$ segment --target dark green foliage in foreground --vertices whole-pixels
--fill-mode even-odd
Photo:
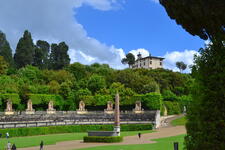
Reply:
[[[54,134],[61,133],[73,133],[78,132],[97,131],[113,131],[114,126],[112,125],[70,125],[66,126],[56,126],[40,127],[22,128],[16,128],[0,129],[0,134],[1,132],[4,136],[6,133],[7,132],[9,132],[10,136],[13,137],[29,136],[40,135]],[[126,125],[121,125],[121,131],[135,131],[148,130],[152,130],[153,127],[152,124],[124,124]]]
[[[114,143],[121,142],[123,141],[123,137],[121,136],[85,136],[83,139],[83,141],[87,143],[89,142],[93,142],[106,143]]]
[[[160,0],[160,2],[165,8],[170,18],[176,20],[176,23],[181,25],[184,29],[192,35],[197,35],[201,38],[205,40],[215,38],[215,36],[223,36],[223,40],[225,40],[225,33],[224,29],[225,21],[225,15],[224,11],[225,5],[225,1],[223,0],[192,0],[194,1],[186,0]]]
[[[196,80],[193,90],[193,101],[189,109],[187,117],[188,121],[186,125],[187,131],[187,135],[185,139],[187,150],[220,150],[225,149],[225,104],[225,50],[225,15],[224,11],[225,5],[225,1],[223,0],[160,0],[160,2],[165,8],[170,18],[176,20],[177,24],[181,24],[186,31],[193,35],[197,35],[204,40],[209,39],[211,44],[207,45],[205,49],[200,49],[200,56],[195,58],[195,64],[192,69],[193,75]]]
[[[225,68],[224,70],[225,62],[225,47],[218,44],[215,41],[213,45],[209,45],[204,49],[200,50],[201,55],[195,59],[196,64],[193,69],[196,80],[196,85],[193,91],[193,103],[191,109],[188,113],[187,117],[188,121],[186,126],[187,130],[186,145],[188,150],[197,150],[201,149],[208,150],[220,150],[225,149],[225,108]]]

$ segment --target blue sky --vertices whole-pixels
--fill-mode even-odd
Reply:
[[[18,41],[25,29],[31,32],[34,42],[40,39],[48,41],[50,43],[57,43],[64,41],[68,44],[71,63],[75,62],[79,62],[83,64],[91,64],[96,62],[101,63],[105,63],[116,69],[122,69],[129,66],[121,64],[121,59],[125,57],[125,54],[130,52],[135,55],[140,52],[144,56],[148,56],[150,51],[151,55],[164,57],[164,68],[178,71],[175,65],[176,61],[183,61],[189,65],[193,63],[193,55],[197,53],[198,49],[203,46],[205,41],[191,35],[184,30],[168,17],[166,12],[162,6],[155,0],[22,0],[18,1],[12,0],[0,0],[0,29],[5,33],[10,44],[14,51]]]
[[[142,48],[149,50],[153,55],[160,56],[164,56],[166,52],[175,51],[183,51],[186,49],[193,50],[197,50],[204,45],[204,41],[197,36],[193,36],[186,32],[182,27],[177,25],[175,21],[170,19],[164,9],[160,4],[152,2],[149,0],[129,0],[119,8],[114,10],[108,11],[101,11],[94,9],[87,5],[82,7],[78,9],[76,17],[79,23],[81,23],[87,32],[89,36],[94,37],[104,43],[111,45],[115,45],[115,47],[123,48],[127,54],[131,50]]]

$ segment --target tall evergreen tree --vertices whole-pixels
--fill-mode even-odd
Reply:
[[[186,125],[187,131],[187,135],[185,139],[186,150],[220,150],[225,149],[225,104],[225,72],[224,68],[225,64],[225,15],[224,11],[225,5],[225,1],[223,0],[160,0],[160,2],[165,8],[171,19],[175,19],[177,23],[181,25],[188,32],[193,35],[197,35],[204,40],[209,39],[213,43],[209,45],[204,49],[200,49],[200,56],[195,59],[195,65],[192,70],[195,77],[195,88],[192,93],[193,97],[192,107],[188,111],[187,117],[188,121]]]
[[[48,59],[50,47],[49,43],[45,41],[39,40],[38,40],[36,44],[34,56],[34,61],[33,65],[39,67],[41,69],[47,69],[48,67]]]
[[[62,42],[58,44],[58,45],[54,43],[51,46],[50,63],[51,69],[55,69],[56,70],[64,68],[67,64],[68,66],[70,62],[69,54],[68,56],[68,51],[69,47],[67,46],[65,42]]]
[[[27,65],[32,65],[34,60],[33,57],[34,59],[34,46],[33,41],[31,35],[31,33],[30,32],[26,30],[24,33],[23,37],[21,38],[20,39],[17,45],[16,50],[14,57],[15,64],[17,68],[19,68],[23,67]]]
[[[12,53],[12,49],[11,49],[9,44],[4,33],[0,31],[0,56],[3,56],[5,61],[9,64],[11,65],[13,64]]]

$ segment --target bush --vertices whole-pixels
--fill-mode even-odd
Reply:
[[[178,102],[164,101],[164,105],[166,106],[168,115],[178,114],[182,113],[181,112],[180,104]]]
[[[83,139],[84,142],[92,142],[107,143],[112,143],[121,142],[123,141],[123,137],[121,136],[85,136]]]
[[[161,94],[157,93],[148,93],[144,95],[143,98],[144,103],[148,109],[153,110],[161,110],[162,104],[162,98]]]
[[[0,129],[0,133],[2,133],[2,135],[5,135],[7,131],[11,135],[9,136],[14,137],[30,136],[39,135],[55,134],[64,133],[71,133],[80,132],[95,131],[112,131],[113,129],[113,125],[69,125],[67,126],[56,126],[40,127],[22,128],[16,128]],[[121,125],[121,130],[124,131],[134,131],[147,130],[151,130],[152,128],[152,124],[128,124],[126,125]]]

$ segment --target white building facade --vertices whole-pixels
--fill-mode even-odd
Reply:
[[[130,67],[135,69],[138,68],[153,69],[163,68],[163,62],[164,58],[152,56],[150,56],[142,58],[140,53],[138,54],[138,58],[135,62],[135,63]]]

